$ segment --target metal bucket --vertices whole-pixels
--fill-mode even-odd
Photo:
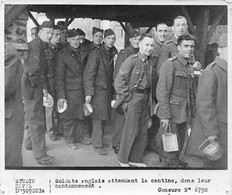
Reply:
[[[219,143],[215,141],[211,142],[207,139],[199,146],[199,148],[200,152],[208,158],[209,160],[214,161],[218,160],[219,159],[223,156],[223,152],[224,153],[222,148]]]

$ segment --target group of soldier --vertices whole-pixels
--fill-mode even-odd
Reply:
[[[130,45],[118,53],[115,47],[116,35],[112,29],[104,30],[94,27],[92,31],[92,41],[85,39],[85,33],[80,29],[67,29],[64,22],[59,22],[55,25],[49,21],[44,21],[38,30],[38,34],[28,45],[28,54],[22,79],[22,87],[26,117],[29,127],[28,133],[26,137],[26,148],[33,151],[34,157],[38,163],[45,164],[52,162],[55,158],[47,154],[45,141],[46,125],[43,98],[51,94],[54,100],[52,119],[52,128],[49,134],[50,139],[55,141],[59,133],[63,134],[66,145],[73,150],[77,150],[77,143],[92,144],[97,154],[106,156],[108,144],[104,142],[104,138],[107,121],[111,118],[112,108],[116,111],[115,125],[112,142],[112,146],[117,158],[118,164],[123,167],[147,167],[143,160],[145,148],[154,150],[158,153],[163,167],[183,167],[188,166],[185,160],[184,155],[194,155],[202,159],[205,167],[227,168],[227,154],[227,36],[223,35],[219,41],[219,57],[201,73],[201,64],[195,60],[194,51],[196,41],[194,37],[188,33],[187,21],[183,16],[179,16],[174,19],[172,28],[173,34],[171,39],[167,39],[168,27],[165,23],[159,23],[156,27],[156,36],[154,37],[149,34],[141,34],[138,29],[133,29],[130,34]],[[213,141],[218,140],[224,151],[223,157],[216,161],[211,162],[197,152],[199,145],[206,139]],[[177,135],[179,150],[174,152],[164,151],[162,137],[168,130]],[[93,110],[91,117],[84,116],[83,107],[84,102],[90,104]],[[58,114],[57,109],[62,109],[67,105],[66,111]],[[187,129],[191,129],[190,138]],[[91,142],[86,137],[91,136]],[[196,72],[201,74],[200,79]]]

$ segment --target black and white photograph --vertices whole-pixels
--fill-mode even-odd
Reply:
[[[0,88],[2,96],[1,112],[0,181],[0,194],[108,194],[143,194],[172,195],[177,194],[232,195],[231,132],[229,131],[232,112],[231,99],[232,94],[231,79],[231,68],[227,63],[232,63],[231,52],[232,39],[231,35],[232,25],[231,1],[156,0],[100,1],[63,0],[59,2],[48,0],[29,2],[19,0],[11,1],[2,0],[1,5],[1,61],[5,68],[0,69]]]

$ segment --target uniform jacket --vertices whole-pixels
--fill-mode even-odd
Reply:
[[[148,80],[151,78],[151,63],[152,63],[151,59],[146,60],[144,56],[139,52],[140,53],[136,54],[130,56],[123,62],[114,82],[114,86],[117,94],[118,94],[120,99],[126,102],[129,101],[131,94],[133,90],[136,86],[138,84],[137,89],[141,89],[150,88],[151,82],[150,84]],[[144,75],[142,79],[138,85],[139,78],[140,79],[142,74],[144,74]]]
[[[209,136],[216,135],[220,136],[221,129],[220,127],[220,123],[224,123],[227,124],[227,108],[228,104],[227,93],[227,66],[228,68],[227,62],[223,60],[219,57],[216,57],[215,61],[209,65],[207,67],[203,72],[199,80],[197,95],[196,102],[196,107],[197,111],[196,116],[192,130],[189,142],[187,149],[186,154],[200,156],[202,155],[199,152],[198,148],[203,141]]]
[[[154,99],[157,104],[156,92],[156,88],[158,81],[158,69],[157,71],[158,60],[160,56],[161,49],[163,44],[161,43],[155,38],[154,41],[154,49],[152,55],[152,62],[153,60],[152,67],[152,84],[153,90],[152,88],[152,93],[153,101]]]
[[[6,166],[22,166],[22,158],[21,151],[23,138],[24,128],[24,116],[23,103],[21,89],[21,81],[23,70],[23,66],[20,58],[15,48],[10,44],[5,44],[5,65],[4,69],[5,77],[5,144],[5,148]]]
[[[47,49],[47,44],[43,42],[40,38],[41,37],[37,37],[30,42],[29,41],[28,48],[28,56],[26,60],[25,61],[25,68],[22,81],[23,90],[23,94],[26,99],[32,99],[34,95],[34,94],[38,94],[39,96],[43,96],[42,89],[48,89],[47,71],[46,70],[47,66],[45,53]],[[42,92],[40,93],[35,93],[35,90],[39,90]]]
[[[114,47],[109,50],[110,51],[106,50],[104,44],[99,47],[101,48],[96,48],[90,52],[87,63],[84,73],[84,84],[85,96],[92,96],[92,99],[91,104],[92,102],[94,112],[93,113],[92,118],[102,120],[108,120],[110,117],[110,103],[112,96],[112,86],[114,62],[114,57],[117,53],[117,49]]]
[[[60,52],[57,59],[57,63],[55,79],[55,87],[57,99],[66,99],[68,104],[68,108],[64,113],[60,114],[61,118],[77,118],[82,119],[84,118],[82,108],[84,102],[83,79],[83,69],[82,62],[84,62],[86,57],[86,53],[81,53],[82,49],[76,50],[72,49],[69,45],[65,49]]]
[[[190,68],[187,68],[188,61],[179,54],[173,58],[166,60],[162,65],[160,70],[159,79],[157,86],[157,97],[159,104],[158,112],[157,114],[159,118],[164,119],[171,119],[175,123],[182,123],[187,121],[187,95],[189,91],[188,84],[192,82],[192,78],[190,75]]]
[[[138,53],[139,49],[134,48],[131,44],[129,46],[119,52],[115,65],[115,67],[113,75],[114,79],[116,78],[116,74],[117,75],[122,63],[126,60],[125,59],[131,55]]]

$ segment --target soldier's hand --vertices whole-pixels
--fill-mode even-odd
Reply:
[[[208,140],[211,142],[215,141],[217,138],[217,136],[215,135],[211,136],[208,136]]]
[[[57,103],[58,108],[61,109],[63,108],[64,104],[65,101],[66,103],[66,99],[59,99]]]
[[[169,125],[170,121],[169,119],[161,119],[161,124],[163,128],[167,129]]]
[[[88,103],[91,101],[91,96],[86,96],[85,98],[85,102]]]
[[[43,89],[43,93],[44,97],[47,97],[48,95],[48,90],[47,89]]]

